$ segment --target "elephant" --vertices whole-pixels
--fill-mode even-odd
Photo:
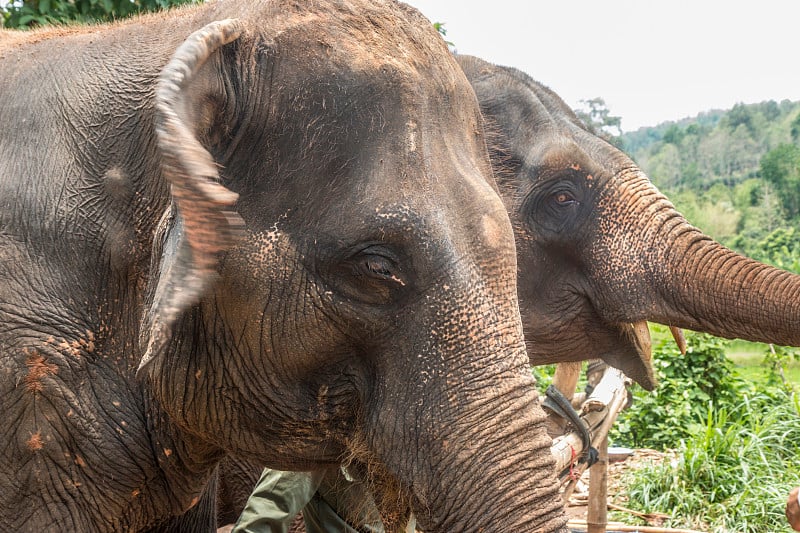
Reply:
[[[649,390],[655,386],[646,321],[713,334],[722,337],[796,346],[800,345],[800,276],[758,262],[732,252],[691,225],[628,156],[587,129],[558,95],[516,68],[499,66],[472,56],[461,55],[456,57],[477,95],[483,116],[494,132],[490,150],[502,196],[514,226],[517,245],[518,290],[528,353],[532,364],[575,361],[598,356]]]
[[[527,350],[532,365],[600,358],[623,371],[648,391],[655,387],[647,321],[711,333],[717,336],[800,346],[800,277],[735,254],[690,225],[656,188],[628,156],[590,131],[556,93],[514,68],[495,65],[474,56],[455,55],[475,92],[488,127],[490,153],[500,191],[515,230],[518,271],[517,283]],[[222,466],[222,523],[236,520],[261,471],[261,466],[230,457]],[[340,486],[348,486],[334,473],[322,478],[320,494],[335,494]],[[339,509],[341,516],[348,516],[347,509]]]
[[[436,30],[414,9],[391,0],[223,0],[109,25],[0,33],[0,394],[7,429],[0,435],[0,531],[198,531],[213,529],[217,464],[233,454],[281,469],[316,470],[351,462],[365,465],[383,520],[392,528],[412,511],[425,531],[566,531],[547,435],[529,368],[518,303],[513,229],[493,180],[480,109],[472,89]]]

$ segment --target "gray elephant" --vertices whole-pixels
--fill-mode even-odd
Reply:
[[[702,331],[721,336],[800,346],[800,277],[734,254],[690,225],[625,154],[587,130],[561,98],[517,69],[497,66],[472,56],[455,56],[478,96],[482,112],[494,131],[490,145],[500,189],[516,233],[518,261],[518,287],[528,353],[533,365],[600,357],[625,372],[647,389],[655,387],[646,320]],[[234,521],[262,469],[245,461],[228,460],[224,465],[223,480],[227,479],[224,516]],[[321,484],[320,494],[344,517],[356,524],[363,506],[356,506],[354,515],[334,504],[339,486],[350,486],[333,474],[315,481]],[[244,532],[258,530],[248,522],[259,508],[256,503],[240,526]],[[259,495],[268,499],[267,490]]]
[[[474,93],[437,33],[418,13],[403,5],[381,0],[221,1],[113,25],[0,34],[0,406],[6,424],[0,440],[0,531],[197,531],[214,528],[215,465],[230,452],[282,469],[322,469],[348,461],[365,465],[385,523],[400,523],[410,508],[425,531],[563,531],[564,522],[541,412],[529,370],[518,306],[513,229],[492,180],[481,117]]]
[[[503,169],[497,173],[499,186],[515,228],[519,269],[518,289],[528,352],[533,364],[582,360],[588,355],[602,358],[650,390],[654,385],[649,349],[650,340],[645,321],[710,333],[717,336],[795,346],[800,345],[800,277],[733,253],[689,224],[627,155],[589,132],[570,109],[555,93],[514,68],[496,66],[468,55],[456,57],[477,94],[484,117],[498,129],[497,141],[492,160],[502,162]]]

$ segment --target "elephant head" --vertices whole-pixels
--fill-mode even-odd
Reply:
[[[513,229],[493,181],[479,106],[467,80],[430,23],[409,7],[389,0],[225,0],[113,24],[48,30],[1,39],[0,88],[0,297],[0,407],[14,426],[0,434],[0,531],[137,531],[161,529],[174,517],[192,515],[171,530],[193,530],[212,519],[197,509],[214,507],[214,469],[228,453],[282,469],[321,469],[349,461],[367,466],[384,517],[397,522],[410,507],[426,531],[554,531],[564,524],[544,423],[530,373],[518,305]]]
[[[426,531],[556,530],[563,525],[546,434],[530,376],[516,297],[516,264],[513,231],[493,182],[478,105],[471,88],[435,31],[416,12],[389,2],[345,2],[272,7],[267,14],[213,6],[206,8],[217,20],[188,37],[162,71],[155,91],[155,124],[164,169],[175,202],[165,208],[155,239],[149,306],[143,320],[141,345],[146,349],[138,370],[177,429],[197,446],[243,455],[281,469],[318,469],[351,460],[368,466],[385,519],[390,523],[411,508]]]
[[[800,346],[800,277],[733,253],[689,224],[627,155],[590,132],[556,94],[516,69],[492,65],[477,58],[459,55],[458,60],[476,92],[484,115],[498,131],[493,159],[500,162],[498,181],[515,229],[519,263],[518,286],[529,357],[536,364],[601,357],[649,389],[654,386],[647,321],[711,333],[717,336]]]

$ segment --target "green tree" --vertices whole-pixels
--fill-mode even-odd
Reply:
[[[679,145],[684,137],[684,131],[677,124],[673,124],[665,131],[663,137],[663,141],[670,144]]]
[[[575,110],[578,117],[584,122],[591,132],[599,136],[608,142],[618,147],[622,146],[621,116],[612,116],[603,98],[598,97],[588,100],[580,100],[581,107]]]
[[[726,118],[727,126],[732,130],[736,130],[739,126],[743,126],[752,134],[755,128],[754,121],[754,113],[752,108],[742,103],[738,103],[727,113]]]
[[[765,180],[773,185],[777,192],[781,203],[788,218],[796,218],[800,213],[800,146],[792,144],[782,144],[763,156],[760,162],[760,169],[761,175]]]
[[[790,134],[793,142],[797,144],[800,139],[800,113],[798,113],[792,121],[790,127]]]
[[[652,393],[636,388],[632,405],[620,414],[616,424],[610,433],[613,442],[635,447],[676,448],[680,441],[702,430],[703,421],[707,418],[709,409],[739,403],[742,393],[751,386],[736,375],[733,364],[726,356],[727,341],[705,334],[690,333],[687,338],[689,347],[685,355],[681,355],[670,340],[664,340],[654,348],[653,366],[658,376],[659,385]]]
[[[190,3],[197,3],[198,0],[22,0],[17,0],[9,3],[0,9],[4,25],[9,28],[17,28],[22,29],[46,25],[79,22],[83,23],[109,21],[130,16],[134,14],[166,9],[173,6]]]
[[[761,112],[765,119],[769,121],[774,121],[779,117],[781,112],[779,106],[774,100],[770,100],[761,104],[760,105]]]

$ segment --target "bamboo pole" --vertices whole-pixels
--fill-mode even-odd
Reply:
[[[592,442],[599,443],[602,437],[607,434],[617,417],[627,401],[627,386],[631,381],[619,370],[609,367],[606,371],[603,378],[581,408],[581,417],[588,427]],[[560,472],[574,462],[576,453],[582,451],[583,443],[580,435],[576,430],[568,434],[555,438],[551,450],[556,459],[556,469]]]

